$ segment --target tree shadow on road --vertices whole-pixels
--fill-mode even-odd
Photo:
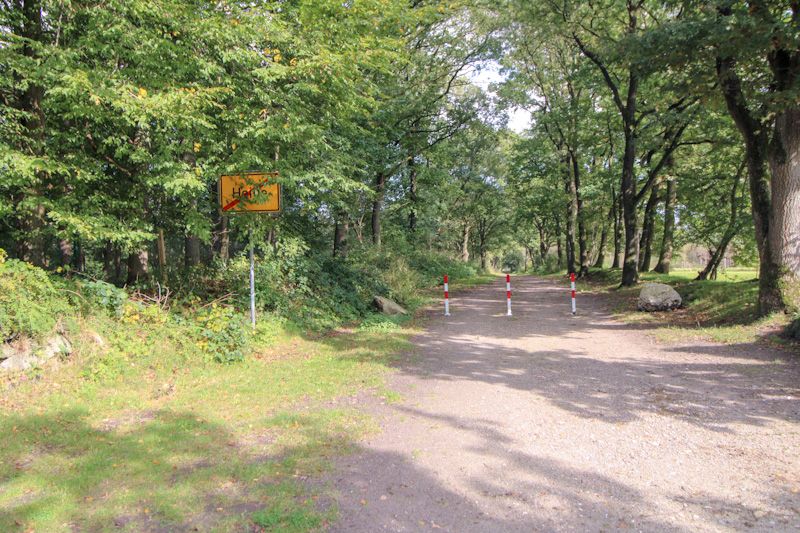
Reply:
[[[585,303],[584,314],[575,319],[564,314],[563,303],[553,298],[562,294],[548,282],[519,287],[521,311],[514,318],[493,316],[497,302],[485,296],[495,288],[479,289],[475,296],[462,296],[462,312],[454,318],[434,321],[429,330],[414,339],[414,357],[402,359],[396,364],[401,372],[427,380],[456,380],[477,381],[535,393],[558,407],[582,417],[625,423],[653,413],[678,418],[690,424],[720,432],[732,431],[730,425],[740,423],[761,426],[773,419],[800,423],[800,362],[787,354],[756,344],[725,345],[659,346],[639,334],[641,328],[615,322],[599,301]]]

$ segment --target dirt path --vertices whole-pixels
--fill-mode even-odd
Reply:
[[[589,531],[630,530],[663,531],[800,530],[800,364],[787,355],[754,345],[721,346],[712,344],[658,345],[643,332],[609,318],[600,296],[580,296],[578,318],[569,316],[568,292],[549,281],[528,277],[514,279],[514,318],[505,317],[504,284],[500,282],[454,297],[450,319],[435,318],[426,333],[415,339],[416,351],[400,364],[391,385],[403,394],[404,401],[376,409],[384,431],[363,443],[361,451],[340,461],[331,479],[341,516],[331,531]]]

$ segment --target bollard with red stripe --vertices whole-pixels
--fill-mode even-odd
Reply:
[[[576,316],[576,291],[575,276],[574,272],[570,273],[571,291],[571,304],[572,314]]]
[[[512,316],[511,303],[511,291],[510,274],[507,274],[506,277],[507,300],[507,316]]]
[[[445,312],[445,316],[450,316],[449,305],[449,290],[448,275],[444,274],[444,298]]]

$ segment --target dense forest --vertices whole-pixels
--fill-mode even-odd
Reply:
[[[798,75],[800,71],[800,5],[789,1],[718,2],[625,0],[597,2],[314,0],[236,2],[195,0],[109,1],[3,0],[0,21],[3,34],[0,49],[0,245],[9,256],[63,276],[104,281],[148,292],[167,286],[177,293],[223,294],[239,283],[231,272],[250,244],[255,245],[265,282],[289,294],[313,277],[357,275],[366,267],[434,255],[494,269],[564,269],[585,277],[593,267],[622,268],[622,286],[636,285],[640,271],[667,272],[680,247],[688,243],[710,251],[698,278],[713,278],[727,256],[742,265],[759,265],[759,309],[762,314],[796,309],[800,300],[800,204]],[[218,177],[250,170],[278,171],[283,192],[281,216],[221,215],[217,193]],[[511,130],[508,115],[529,113],[528,127]],[[274,311],[278,297],[265,295],[258,305]]]

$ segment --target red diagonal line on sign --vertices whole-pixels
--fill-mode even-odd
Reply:
[[[241,197],[233,200],[222,208],[223,211],[227,211],[233,208],[240,203]],[[255,187],[253,184],[245,193],[245,195],[249,194]],[[260,185],[266,185],[269,179],[268,178]]]
[[[237,205],[240,201],[240,199],[235,199],[223,207],[223,211],[227,211],[231,209]]]

